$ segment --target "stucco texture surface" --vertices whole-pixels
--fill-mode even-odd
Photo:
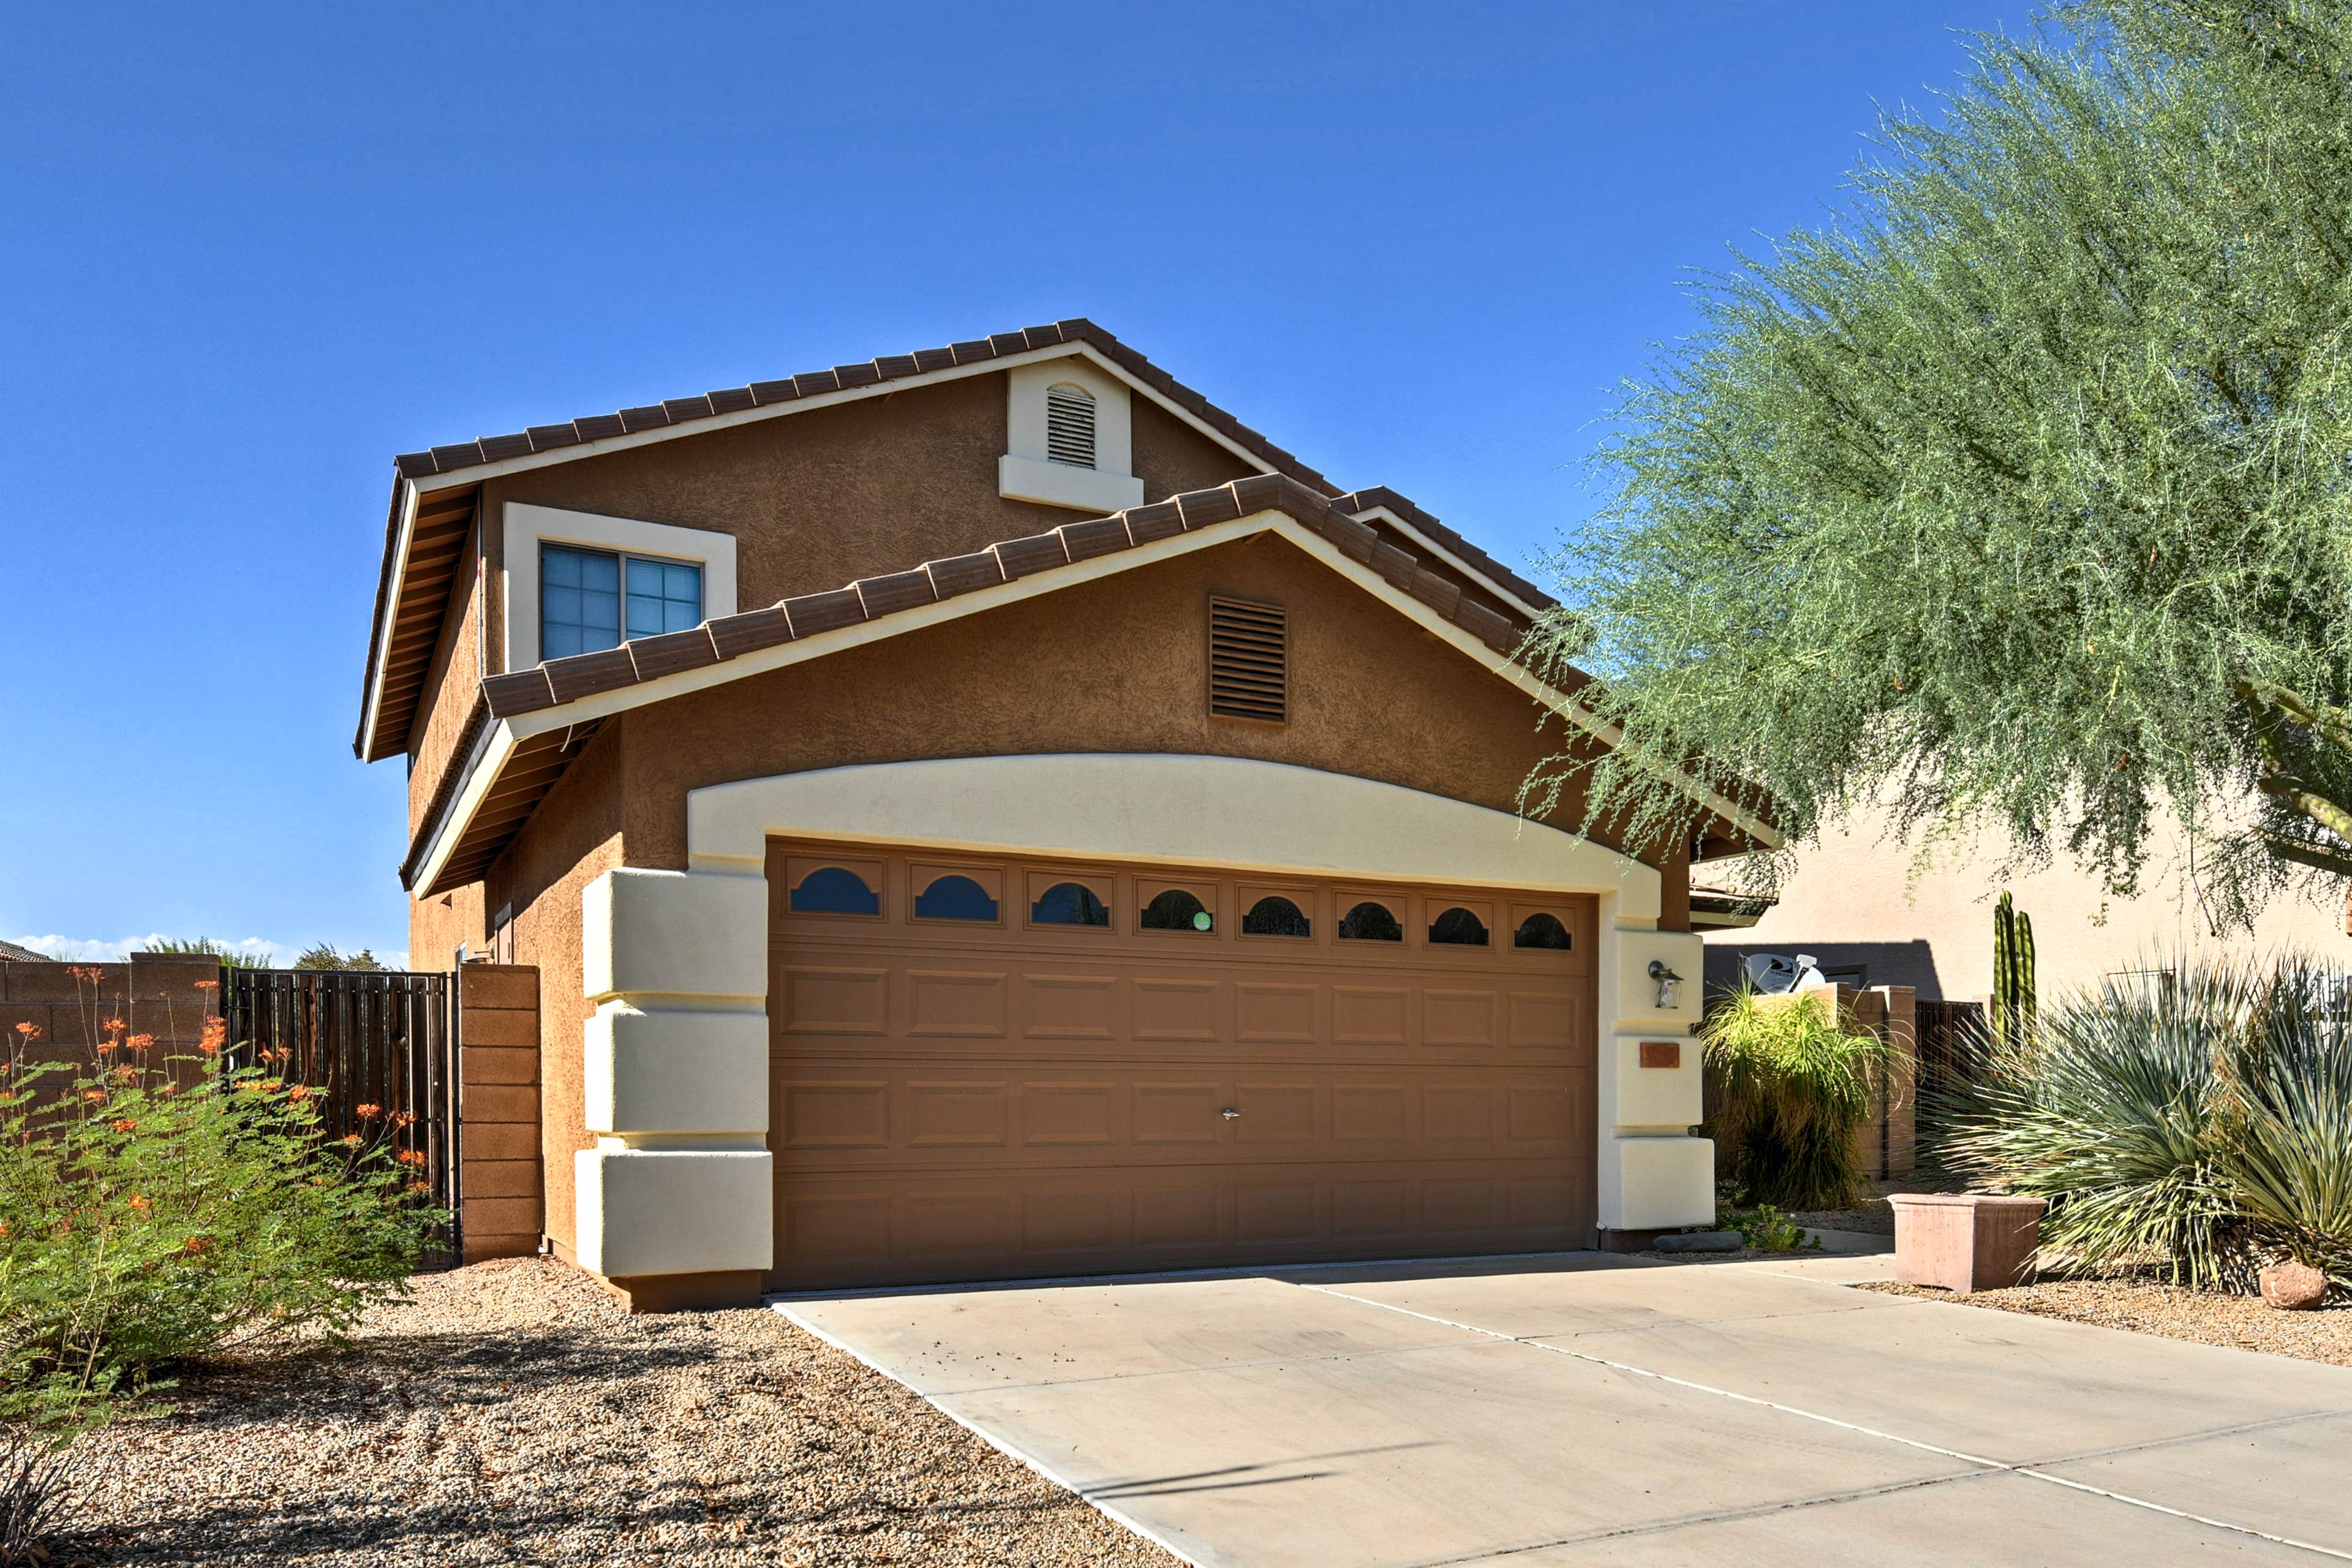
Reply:
[[[514,959],[539,968],[541,1026],[540,1155],[542,1161],[547,1233],[569,1247],[574,1236],[573,1152],[593,1142],[584,1130],[583,1070],[583,1026],[592,1009],[583,995],[582,892],[590,881],[622,862],[620,786],[629,735],[625,723],[608,723],[593,738],[490,872],[486,886],[494,908],[511,901],[515,909]]]
[[[1915,985],[1921,999],[1972,999],[1991,991],[1994,902],[2004,889],[2033,922],[2038,986],[2043,1001],[2123,972],[2177,966],[2185,954],[2249,958],[2292,947],[2339,963],[2351,950],[2343,902],[2283,897],[2267,908],[2252,932],[2218,924],[2200,889],[2184,837],[2176,825],[2161,827],[2138,893],[2118,898],[2060,854],[2055,863],[2037,868],[2009,867],[2012,848],[1997,835],[1954,843],[1915,870],[1917,845],[1898,839],[1885,816],[1868,816],[1840,826],[1799,849],[1797,869],[1781,889],[1780,902],[1753,927],[1708,934],[1709,985],[1733,984],[1741,954],[1811,952],[1833,978],[1855,973],[1863,984]]]
[[[1084,514],[1060,508],[1003,499],[997,494],[997,462],[1006,445],[1007,377],[997,372],[557,465],[492,481],[485,487],[485,516],[499,518],[506,502],[518,501],[734,533],[737,540],[739,601],[747,609],[1051,529]],[[1255,470],[1139,397],[1134,401],[1134,468],[1149,500],[1224,483]],[[492,530],[492,571],[499,570],[498,530]],[[502,627],[494,619],[492,647],[503,647]]]
[[[1562,740],[1559,725],[1538,733],[1536,706],[1526,694],[1277,536],[1266,534],[1168,560],[1021,603],[672,700],[633,712],[626,756],[625,837],[630,865],[684,868],[686,795],[706,784],[841,765],[958,756],[1098,752],[1217,753],[1350,773],[1510,812],[1527,770]],[[1278,726],[1211,720],[1206,706],[1206,602],[1212,593],[1283,605],[1289,620],[1290,722]],[[1573,827],[1576,802],[1568,802],[1559,825]]]

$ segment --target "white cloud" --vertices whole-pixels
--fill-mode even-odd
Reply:
[[[115,940],[75,938],[55,934],[13,938],[14,942],[65,961],[121,963],[134,952],[150,951],[167,939],[162,932]],[[242,955],[257,958],[273,966],[289,965],[302,949],[255,936],[238,941],[221,941],[220,945]]]
[[[56,934],[9,938],[15,943],[67,962],[121,963],[133,952],[152,951],[157,943],[167,939],[161,932],[111,941],[67,937]],[[289,967],[304,948],[252,936],[236,942],[220,941],[220,944],[240,954],[260,959],[268,967]],[[389,969],[405,970],[409,958],[405,950],[383,950],[377,953],[378,960]]]

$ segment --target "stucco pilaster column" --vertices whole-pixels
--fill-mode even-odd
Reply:
[[[1694,932],[1659,931],[1654,914],[1622,897],[1603,904],[1599,970],[1601,1033],[1597,1085],[1600,1113],[1598,1210],[1603,1230],[1650,1230],[1711,1223],[1715,1213],[1713,1142],[1689,1134],[1704,1114],[1700,1043],[1690,1032],[1701,1016],[1703,943]],[[1654,961],[1681,977],[1671,1005],[1661,1005],[1650,966]],[[1672,1047],[1672,1052],[1652,1049],[1652,1065],[1643,1066],[1643,1045]],[[1659,1064],[1670,1053],[1675,1065]]]
[[[583,895],[583,988],[596,1009],[584,1026],[584,1117],[597,1146],[576,1153],[579,1262],[610,1278],[764,1271],[772,1264],[772,1160],[766,1146],[768,1089],[766,1015],[767,885],[757,872],[616,868],[590,882]]]

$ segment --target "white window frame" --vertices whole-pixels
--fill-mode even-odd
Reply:
[[[504,612],[504,671],[515,671],[541,665],[541,545],[544,543],[661,558],[701,568],[703,621],[737,613],[736,539],[730,533],[509,501],[503,508],[500,593]]]
[[[1132,474],[1132,412],[1128,384],[1073,354],[1016,367],[1008,373],[1007,447],[1000,461],[1000,495],[1096,513],[1108,513],[1143,504],[1143,482]],[[1095,397],[1095,467],[1084,469],[1049,459],[1046,390],[1058,382],[1081,387]]]

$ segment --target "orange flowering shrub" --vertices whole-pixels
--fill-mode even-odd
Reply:
[[[424,1158],[395,1149],[389,1128],[336,1138],[320,1126],[319,1092],[248,1070],[223,1072],[218,1041],[173,1066],[151,1060],[150,1042],[110,1018],[100,1027],[116,1049],[89,1068],[27,1058],[35,1032],[12,1031],[0,1100],[0,1425],[16,1421],[70,1429],[105,1419],[120,1403],[166,1383],[175,1366],[233,1348],[316,1328],[340,1338],[372,1302],[398,1293],[441,1215],[412,1184]]]

